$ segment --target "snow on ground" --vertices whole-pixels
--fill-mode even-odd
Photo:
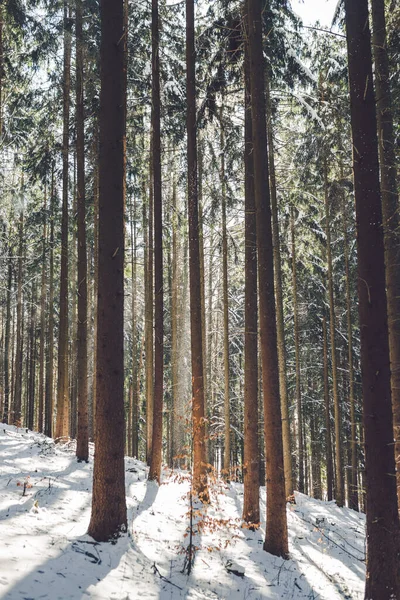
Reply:
[[[162,486],[147,481],[145,464],[126,457],[126,480],[129,532],[114,544],[97,543],[86,534],[90,516],[92,456],[89,464],[77,464],[73,444],[59,445],[42,435],[0,424],[0,598],[18,600],[62,600],[88,598],[103,600],[159,599],[164,600],[184,598],[188,600],[210,599],[249,600],[271,599],[358,600],[363,598],[365,556],[364,515],[296,493],[296,505],[288,505],[290,559],[286,561],[263,552],[262,545],[266,522],[257,533],[241,528],[240,518],[243,500],[243,485],[216,483],[212,486],[212,505],[197,516],[199,533],[195,536],[196,556],[190,577],[183,570],[188,542],[187,529],[189,521],[189,483],[187,474],[166,472]],[[265,489],[261,501],[261,512],[265,516]],[[233,573],[226,570],[229,560],[232,564]]]

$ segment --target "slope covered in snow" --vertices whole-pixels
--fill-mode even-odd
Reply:
[[[265,521],[260,531],[252,532],[242,528],[240,519],[243,497],[243,486],[239,484],[226,485],[220,482],[213,485],[212,505],[196,516],[195,561],[190,577],[184,570],[188,544],[189,504],[189,482],[186,473],[165,473],[162,486],[146,481],[146,466],[138,461],[126,457],[126,482],[129,530],[116,544],[98,544],[86,534],[90,516],[92,459],[89,464],[77,464],[73,444],[57,445],[45,436],[1,424],[0,432],[0,598],[22,600],[91,598],[109,600],[125,600],[155,598],[163,600],[184,598],[189,600],[208,599],[250,600],[269,599],[362,599],[365,573],[365,521],[363,515],[297,494],[296,505],[287,505],[291,559],[286,561],[264,553],[262,546]],[[261,514],[265,516],[265,489],[261,499]]]

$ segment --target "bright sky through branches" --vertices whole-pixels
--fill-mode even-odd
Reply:
[[[333,16],[338,0],[292,0],[291,4],[294,11],[298,16],[302,18],[304,25],[313,25],[318,19],[323,27],[330,28]]]

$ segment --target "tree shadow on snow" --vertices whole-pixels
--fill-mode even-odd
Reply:
[[[132,520],[134,525],[135,519],[139,517],[142,513],[151,508],[156,499],[159,489],[159,485],[154,481],[146,480],[146,491],[143,499],[138,503],[137,508],[132,510]]]
[[[57,600],[76,599],[96,597],[96,598],[133,599],[143,595],[138,588],[137,579],[142,579],[143,593],[146,589],[146,579],[145,572],[150,572],[151,566],[147,560],[134,545],[129,535],[124,535],[114,543],[98,543],[86,535],[69,542],[66,546],[61,548],[57,556],[52,557],[38,566],[14,585],[2,598],[12,600],[36,600],[40,599]],[[153,598],[158,596],[158,590],[154,590]]]

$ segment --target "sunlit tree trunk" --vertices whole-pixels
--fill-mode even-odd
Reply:
[[[204,396],[202,334],[201,305],[200,276],[199,231],[198,200],[197,155],[196,94],[195,67],[196,63],[194,18],[194,0],[186,0],[186,70],[187,132],[188,193],[189,239],[190,312],[191,334],[192,390],[193,446],[193,488],[196,495],[204,502],[208,502],[209,498],[208,494],[205,443]]]
[[[273,554],[285,557],[288,555],[288,544],[282,434],[282,425],[280,401],[274,285],[272,234],[268,174],[268,163],[264,87],[264,67],[262,37],[262,0],[248,0],[249,42],[252,120],[253,132],[253,145],[257,235],[260,324],[262,360],[262,375],[264,402],[264,423],[266,458],[267,517],[266,522],[266,536],[263,549]]]

